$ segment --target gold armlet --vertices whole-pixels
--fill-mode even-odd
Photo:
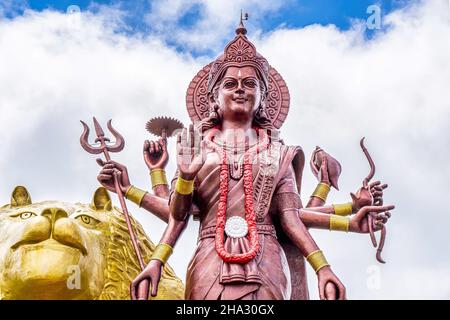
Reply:
[[[188,195],[192,194],[194,187],[194,180],[186,180],[180,177],[178,177],[176,184],[175,190],[180,194],[183,195]]]
[[[140,189],[135,187],[136,186],[130,186],[126,192],[124,197],[138,205],[140,208],[142,200],[144,197],[146,193],[146,191]]]
[[[351,218],[337,215],[330,215],[330,231],[334,231],[332,230],[339,231],[343,231],[348,232],[350,219]]]
[[[353,206],[352,208],[352,203],[347,203],[343,204],[334,204],[332,205],[334,209],[334,214],[341,216],[347,216],[351,214],[352,214]]]
[[[328,194],[330,190],[330,186],[324,183],[319,183],[311,196],[313,197],[317,197],[324,201],[325,202],[327,198]]]
[[[167,263],[168,260],[173,251],[173,247],[165,243],[159,243],[155,249],[150,259],[151,260],[158,260],[162,262],[163,264]]]
[[[150,176],[152,184],[152,188],[153,188],[159,185],[166,185],[168,184],[167,181],[165,170],[161,169],[154,169],[150,171]]]
[[[310,264],[316,273],[321,269],[326,266],[329,266],[329,264],[326,259],[322,251],[320,249],[309,254],[306,258],[306,259]]]

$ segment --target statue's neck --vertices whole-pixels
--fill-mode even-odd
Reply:
[[[239,122],[226,120],[225,119],[222,121],[221,130],[222,132],[231,131],[237,131],[239,130],[244,131],[246,132],[252,128],[252,121]]]
[[[252,129],[252,121],[247,122],[243,123],[238,123],[234,121],[229,121],[223,120],[220,130],[221,132],[221,137],[220,137],[222,141],[226,141],[230,143],[244,143],[246,137],[248,137],[250,146],[257,142],[257,136],[255,130]]]

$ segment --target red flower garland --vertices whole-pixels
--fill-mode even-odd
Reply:
[[[216,251],[223,261],[230,263],[237,263],[244,264],[255,258],[260,248],[257,231],[256,220],[256,216],[253,204],[253,178],[252,165],[250,157],[251,153],[250,150],[245,151],[244,158],[244,171],[243,175],[244,183],[244,196],[245,218],[248,225],[248,236],[250,243],[250,249],[247,253],[235,254],[227,252],[224,247],[224,234],[229,186],[229,168],[227,162],[227,152],[223,145],[220,151],[216,145],[211,144],[214,149],[222,154],[222,161],[220,175],[220,195],[217,214],[215,245]],[[268,147],[269,141],[266,134],[263,140],[266,148]],[[213,130],[212,134],[207,136],[212,142],[214,134],[217,130]],[[258,142],[256,150],[258,152],[262,151]],[[258,134],[259,129],[256,129]]]

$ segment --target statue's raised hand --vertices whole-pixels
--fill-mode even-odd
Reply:
[[[323,156],[322,161],[317,177],[320,182],[328,185],[329,187],[331,184],[331,183],[328,172],[328,161],[326,157],[324,157]]]
[[[349,227],[349,231],[359,233],[369,233],[368,218],[369,215],[372,215],[373,219],[373,227],[374,231],[379,231],[388,221],[391,216],[390,210],[392,210],[396,207],[393,205],[389,205],[385,206],[365,206],[360,209],[355,215],[351,217]]]
[[[157,295],[158,285],[160,281],[162,270],[162,262],[158,260],[150,260],[150,261],[143,271],[135,278],[131,284],[130,290],[132,300],[148,300],[148,296],[149,292],[148,291],[144,292],[139,288],[149,288],[146,285],[142,286],[141,284],[146,281],[149,281],[151,285],[151,296],[154,297]]]
[[[200,136],[197,135],[192,124],[189,126],[189,130],[183,129],[182,133],[177,135],[177,163],[178,169],[180,173],[181,178],[188,180],[193,180],[197,174],[203,166],[206,158],[205,141],[201,141]]]
[[[339,162],[334,158],[318,146],[317,146],[313,153],[311,157],[310,164],[313,174],[318,178],[320,182],[330,185],[339,190],[338,185],[338,180],[342,170]]]
[[[146,140],[144,143],[143,150],[144,160],[146,164],[150,171],[156,169],[164,169],[167,165],[169,158],[167,147],[167,139],[165,136],[160,139],[156,141],[152,141]]]
[[[119,184],[122,192],[125,193],[131,185],[129,177],[126,166],[112,160],[106,162],[99,158],[97,162],[102,168],[97,178],[101,185],[105,187],[108,190],[115,193],[116,191],[114,181],[114,171],[118,172]]]

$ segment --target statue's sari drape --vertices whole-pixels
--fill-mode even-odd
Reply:
[[[303,257],[287,238],[283,235],[278,223],[278,204],[272,200],[281,194],[298,198],[303,158],[298,161],[298,155],[302,153],[300,148],[285,146],[279,143],[271,143],[270,147],[255,158],[253,165],[254,206],[257,217],[257,225],[260,248],[256,258],[245,264],[225,263],[218,255],[215,249],[216,219],[217,209],[220,193],[219,187],[220,161],[219,155],[214,152],[209,153],[205,165],[196,177],[192,213],[200,222],[199,234],[197,247],[189,265],[186,280],[186,299],[221,299],[225,300],[240,299],[292,299],[307,298],[306,282]],[[243,178],[236,180],[230,179],[227,212],[227,217],[239,216],[245,219]],[[249,251],[250,243],[247,237],[233,238],[225,236],[225,249],[232,253],[243,253]]]

